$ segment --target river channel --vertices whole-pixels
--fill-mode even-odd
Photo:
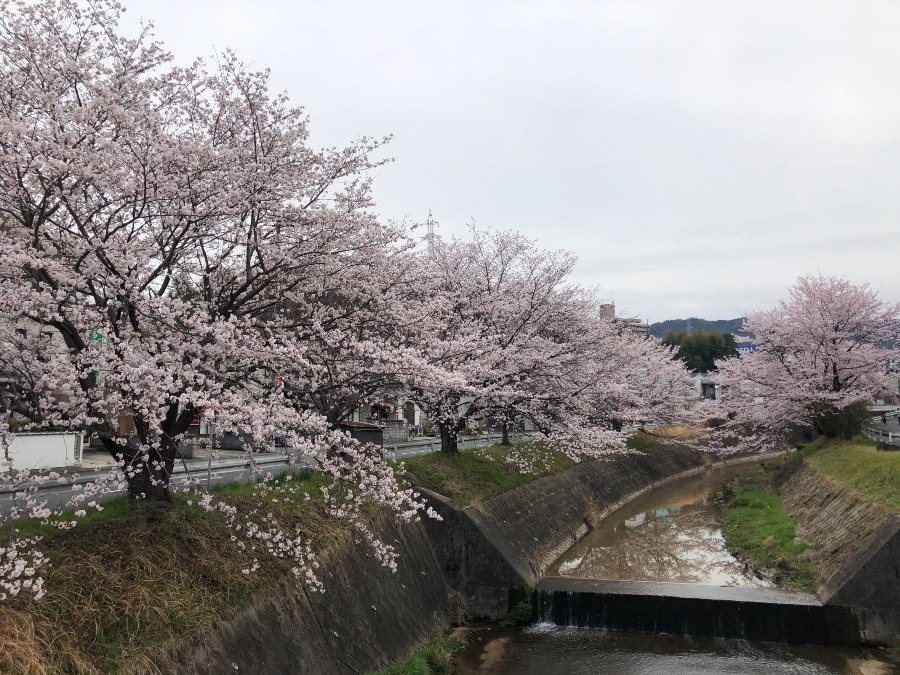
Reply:
[[[760,673],[771,675],[786,673],[882,675],[898,672],[896,660],[885,651],[837,648],[597,630],[540,624],[518,628],[474,627],[459,629],[467,644],[455,659],[456,674],[499,673],[514,675],[684,674],[703,673],[717,674]],[[722,493],[725,483],[752,466],[745,464],[718,468],[700,475],[678,480],[629,502],[605,519],[601,526],[587,535],[546,572],[550,576],[707,584],[719,586],[771,586],[770,582],[752,575],[727,551],[721,531]]]

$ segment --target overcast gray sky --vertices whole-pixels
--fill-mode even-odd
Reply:
[[[598,287],[623,312],[654,321],[681,317],[730,318],[774,304],[798,275],[820,271],[871,284],[888,301],[900,297],[900,3],[875,1],[709,2],[445,1],[122,0],[129,9],[126,25],[150,17],[159,37],[182,63],[228,47],[259,68],[271,68],[273,85],[308,110],[315,146],[341,145],[360,135],[394,135],[385,155],[397,160],[378,171],[374,192],[383,216],[422,222],[431,208],[440,234],[463,233],[470,218],[487,228],[520,230],[547,248],[566,248],[578,253],[577,282]]]

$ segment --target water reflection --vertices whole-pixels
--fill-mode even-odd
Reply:
[[[711,584],[721,586],[772,586],[768,582],[745,572],[742,564],[727,551],[720,527],[722,514],[721,493],[724,483],[746,467],[726,467],[676,482],[648,497],[639,498],[606,519],[601,527],[591,533],[568,552],[547,574],[588,578]]]
[[[740,674],[757,673],[767,675],[807,674],[890,675],[897,672],[897,654],[868,650],[752,642],[736,640],[607,631],[540,624],[523,628],[474,627],[458,629],[468,645],[454,660],[455,675],[497,674],[512,675],[591,675],[612,674],[637,675]],[[719,468],[699,476],[679,481],[637,499],[610,515],[603,524],[571,549],[547,574],[593,578],[733,585],[770,585],[743,572],[742,565],[725,550],[721,529],[721,492],[723,485],[750,465]]]
[[[706,638],[663,636],[640,633],[610,633],[596,630],[537,625],[520,629],[477,628],[464,630],[468,646],[455,660],[456,675],[472,675],[486,673],[502,673],[510,675],[530,675],[658,674],[677,675],[697,673],[733,674],[760,673],[775,675],[801,673],[818,675],[846,673],[873,675],[887,675],[895,671],[887,656],[877,652]]]

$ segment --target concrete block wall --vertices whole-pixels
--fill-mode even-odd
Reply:
[[[820,579],[815,591],[820,600],[831,610],[833,642],[843,644],[868,643],[893,646],[900,635],[900,514],[894,514],[839,486],[807,465],[803,465],[779,488],[786,509],[798,522],[798,538],[812,543],[811,555],[820,570]]]
[[[541,478],[476,506],[456,509],[447,502],[432,495],[432,505],[443,515],[444,521],[426,523],[426,528],[450,586],[462,595],[471,617],[482,619],[501,619],[534,586],[549,566],[606,514],[633,497],[677,476],[702,471],[710,460],[695,450],[668,447],[653,449],[645,453],[613,456],[605,460],[582,463],[565,472]]]
[[[383,433],[383,445],[393,445],[399,443],[406,443],[409,439],[408,426],[405,420],[401,419],[399,420],[387,420],[384,422],[385,426]]]
[[[321,560],[320,577],[326,588],[324,594],[305,590],[298,582],[285,583],[279,591],[261,598],[184,642],[156,662],[157,672],[175,672],[190,675],[217,675],[290,673],[300,675],[327,675],[363,673],[387,667],[449,625],[447,587],[421,523],[399,526],[383,515],[373,528],[383,541],[394,546],[401,555],[396,574],[381,565],[363,544],[350,541]]]

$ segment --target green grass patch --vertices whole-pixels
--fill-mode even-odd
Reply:
[[[635,450],[643,450],[662,445],[662,441],[657,437],[640,430],[637,430],[630,435],[626,442],[626,447]]]
[[[900,452],[877,451],[875,442],[859,435],[852,440],[832,439],[818,439],[804,448],[803,453],[806,462],[818,472],[830,478],[844,488],[856,493],[869,501],[879,504],[894,513],[900,513]]]
[[[22,532],[44,534],[39,548],[51,557],[46,596],[37,603],[23,596],[0,604],[0,673],[112,673],[149,666],[153,654],[220,619],[227,609],[292,577],[289,562],[272,557],[263,547],[241,553],[222,515],[188,503],[190,497],[178,496],[173,506],[151,521],[142,505],[118,497],[103,503],[103,512],[90,511],[73,530],[61,531],[31,522],[20,524]],[[235,506],[240,513],[271,514],[284,532],[294,535],[298,529],[311,540],[315,551],[323,551],[347,535],[347,528],[327,515],[321,489],[325,479],[321,474],[308,472],[278,479],[263,491],[249,484],[216,489],[214,498]],[[261,565],[255,573],[245,574],[255,557]]]
[[[485,448],[461,451],[457,453],[434,453],[413,458],[405,461],[405,466],[415,484],[450,498],[456,506],[466,506],[482,501],[516,488],[537,478],[564,470],[574,465],[574,461],[559,452],[551,450],[540,444],[528,442],[510,446],[497,445]]]
[[[462,649],[465,645],[464,640],[435,636],[427,644],[390,668],[379,672],[374,675],[450,675],[453,671],[452,659],[454,654]]]
[[[772,488],[772,480],[784,467],[779,461],[766,462],[743,475],[733,484],[731,498],[725,508],[722,530],[729,550],[751,567],[755,573],[771,578],[781,587],[797,590],[812,591],[817,574],[815,565],[805,552],[810,544],[796,540],[796,523],[783,509],[781,501]]]

